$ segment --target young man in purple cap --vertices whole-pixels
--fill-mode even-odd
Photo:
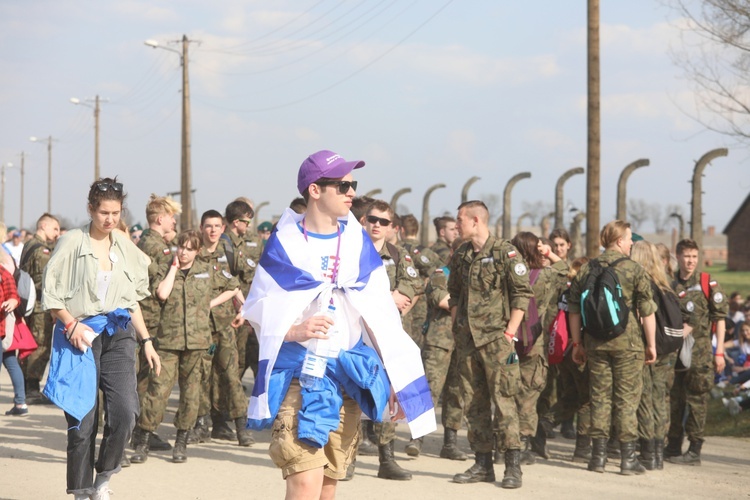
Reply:
[[[350,211],[357,184],[351,171],[364,166],[364,161],[349,162],[331,151],[320,151],[307,158],[298,171],[298,190],[308,203],[306,214],[298,214],[287,208],[268,240],[242,313],[258,333],[260,348],[259,370],[248,410],[248,427],[258,430],[273,427],[269,454],[287,482],[287,498],[334,498],[338,480],[343,479],[356,449],[361,412],[377,422],[385,415],[394,420],[406,417],[415,438],[436,430],[435,416],[418,348],[403,330],[399,313],[391,296],[388,276],[382,262],[369,237]],[[303,363],[311,341],[317,342],[316,354],[324,357],[324,370],[313,383],[300,381]]]

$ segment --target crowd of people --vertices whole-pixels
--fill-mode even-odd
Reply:
[[[421,455],[424,436],[436,429],[434,407],[440,405],[444,432],[440,458],[466,461],[457,433],[465,422],[475,463],[452,479],[457,483],[495,482],[495,464],[503,464],[502,488],[522,488],[524,468],[549,458],[547,441],[561,424],[560,434],[576,441],[572,460],[602,474],[608,459],[618,460],[623,476],[664,469],[664,462],[700,466],[709,397],[721,397],[732,415],[750,407],[750,302],[736,292],[727,297],[718,282],[698,269],[699,247],[690,239],[679,241],[675,254],[634,234],[626,221],[615,220],[601,229],[601,255],[569,261],[570,237],[561,227],[544,236],[522,231],[509,240],[494,236],[489,230],[489,211],[482,201],[464,201],[455,214],[434,219],[436,241],[427,247],[418,242],[419,222],[413,214],[399,214],[385,201],[356,196],[355,170],[366,165],[323,150],[305,159],[298,171],[299,194],[276,224],[255,222],[251,200],[238,197],[221,211],[204,211],[198,229],[176,233],[179,202],[152,194],[145,209],[146,227],[124,223],[125,187],[115,178],[101,178],[89,187],[89,224],[64,231],[51,213],[39,217],[34,235],[0,225],[0,331],[4,332],[3,363],[11,377],[15,403],[6,416],[27,416],[30,405],[54,403],[64,410],[68,428],[67,492],[77,498],[109,499],[111,477],[123,467],[147,462],[151,449],[171,449],[173,463],[188,461],[188,447],[215,439],[236,441],[243,448],[254,444],[252,430],[273,429],[269,455],[282,472],[289,498],[334,498],[338,481],[356,478],[356,455],[378,455],[378,478],[407,481],[413,476],[396,462],[396,422],[407,422],[412,438],[403,449],[412,458]],[[175,443],[166,442],[158,434],[174,384],[179,388]],[[240,381],[249,367],[255,382],[249,399]],[[96,433],[103,418],[103,440],[95,454]]]

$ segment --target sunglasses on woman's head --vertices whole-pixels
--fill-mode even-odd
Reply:
[[[111,189],[117,192],[121,192],[124,184],[117,182],[100,181],[95,184],[95,186],[98,190],[102,192],[106,192]]]
[[[378,223],[382,226],[385,227],[390,225],[392,221],[384,218],[380,218],[372,215],[368,215],[366,219],[369,223],[374,225],[374,224]]]
[[[334,185],[338,187],[338,192],[341,194],[347,194],[350,188],[356,192],[358,181],[339,181],[334,180],[330,181],[319,181],[314,183],[320,186]]]

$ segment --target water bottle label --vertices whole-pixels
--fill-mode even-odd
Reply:
[[[307,353],[304,360],[302,368],[302,373],[313,377],[320,378],[324,376],[327,364],[327,359],[322,356],[317,356],[311,353]]]

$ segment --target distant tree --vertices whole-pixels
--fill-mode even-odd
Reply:
[[[629,199],[627,206],[628,219],[634,230],[642,230],[644,223],[650,219],[652,210],[649,204],[644,199]]]
[[[489,194],[485,193],[481,195],[480,199],[484,202],[488,209],[490,217],[490,226],[501,216],[502,210],[502,197],[497,194]]]
[[[540,201],[528,202],[530,201],[523,201],[521,205],[523,212],[528,212],[531,216],[532,220],[531,222],[533,226],[539,223],[543,217],[554,211],[554,205],[552,202]]]

